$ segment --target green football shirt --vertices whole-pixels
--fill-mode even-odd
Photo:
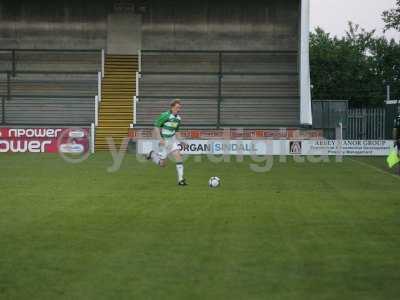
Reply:
[[[169,138],[174,136],[179,129],[181,123],[181,119],[179,115],[173,115],[171,111],[167,111],[163,113],[156,120],[154,124],[155,126],[160,128],[161,136],[164,138]]]

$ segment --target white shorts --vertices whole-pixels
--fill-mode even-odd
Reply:
[[[164,138],[165,144],[163,145],[159,145],[159,155],[162,160],[165,160],[168,156],[171,153],[178,150],[179,152],[179,143],[175,136],[174,136],[170,138]]]

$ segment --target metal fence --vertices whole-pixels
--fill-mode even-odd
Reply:
[[[358,140],[375,140],[392,139],[392,132],[394,119],[400,111],[400,103],[382,106],[383,107],[351,108],[348,107],[348,101],[338,100],[326,100],[322,101],[313,101],[313,128],[324,130],[324,137],[330,139],[336,139],[336,130],[339,124],[342,124],[343,138]]]
[[[348,139],[371,140],[380,140],[386,138],[386,108],[354,108],[348,110],[347,117],[347,132],[346,136]]]

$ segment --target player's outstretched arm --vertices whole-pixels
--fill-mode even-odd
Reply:
[[[185,145],[187,144],[183,141],[183,138],[180,132],[176,132],[176,136],[180,144],[184,146]]]
[[[156,137],[160,142],[160,146],[164,144],[164,141],[161,135],[161,129],[164,123],[168,121],[169,115],[169,113],[168,112],[164,112],[155,120],[154,125],[154,133]]]
[[[161,136],[160,128],[156,126],[154,129],[154,133],[157,140],[158,138],[160,145],[161,145],[165,143]]]

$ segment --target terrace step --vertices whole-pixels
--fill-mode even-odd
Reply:
[[[109,150],[107,139],[112,137],[117,147],[120,147],[122,143],[128,136],[129,127],[133,120],[133,98],[136,93],[136,73],[138,70],[138,59],[137,55],[107,55],[105,63],[105,76],[102,82],[102,91],[101,100],[99,108],[99,125],[96,129],[96,150],[100,151]]]

